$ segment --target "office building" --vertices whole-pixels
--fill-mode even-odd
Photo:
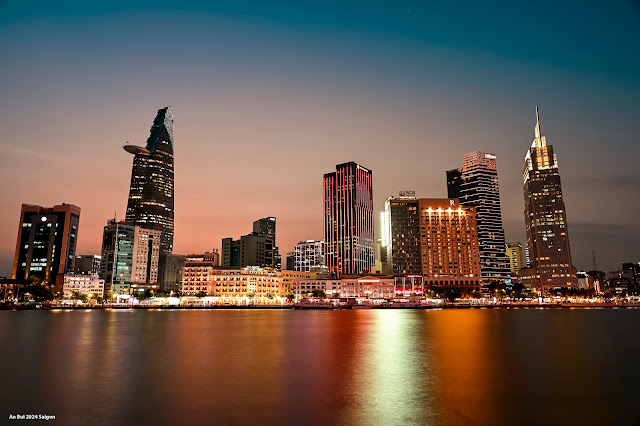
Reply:
[[[182,276],[182,269],[184,266],[187,255],[167,254],[160,254],[160,257],[158,273],[158,282],[161,290],[178,292]]]
[[[320,267],[324,266],[324,241],[309,240],[301,241],[295,246],[295,257],[294,270],[308,272],[316,270]]]
[[[274,259],[270,266],[277,269],[281,269],[282,261],[277,245],[276,236],[276,217],[266,217],[254,221],[253,226],[253,233],[267,236],[272,238],[273,244],[271,249],[273,253],[266,253],[265,257]]]
[[[374,250],[372,172],[365,168],[353,162],[336,165],[336,172],[326,173],[323,178],[324,188],[324,224],[325,262],[330,272],[337,274],[358,274],[370,272],[374,265]]]
[[[479,288],[481,283],[480,258],[475,207],[471,206],[461,206],[457,199],[421,199],[417,200],[420,217],[420,242],[423,277],[425,286],[466,288],[471,290]]]
[[[476,151],[464,155],[462,168],[457,170],[451,170],[447,172],[448,198],[458,198],[461,206],[474,206],[476,210],[476,215],[480,252],[481,270],[483,282],[502,282],[510,278],[509,261],[505,252],[505,242],[501,211],[496,158],[494,154]]]
[[[99,275],[100,271],[101,255],[78,255],[75,260],[74,267],[74,274],[89,275]]]
[[[531,271],[523,271],[522,275],[528,277],[527,285],[540,288],[543,293],[548,288],[564,287],[577,285],[576,271],[572,264],[566,214],[557,159],[552,146],[547,144],[545,136],[542,135],[538,109],[536,105],[536,116],[535,137],[531,146],[525,157],[523,172],[523,189],[525,205],[524,211],[528,246],[531,259]]]
[[[158,283],[158,268],[162,231],[147,229],[112,219],[104,228],[103,236],[100,277],[105,280],[105,293],[129,293],[131,283]]]
[[[151,128],[145,147],[126,144],[124,150],[134,155],[129,196],[126,213],[126,221],[131,224],[146,229],[160,230],[162,232],[160,248],[160,254],[172,254],[174,230],[174,151],[173,128],[173,111],[170,106],[159,110]]]
[[[239,267],[241,268],[249,266],[268,267],[274,267],[273,249],[274,245],[274,241],[273,236],[259,233],[251,233],[240,238],[240,240],[234,240],[231,238],[226,238],[222,239],[221,261],[221,266],[228,267]]]
[[[525,267],[523,261],[523,250],[522,245],[518,242],[506,243],[506,253],[510,263],[510,271],[513,276],[517,275],[519,270]]]
[[[74,205],[64,203],[50,208],[26,204],[22,204],[12,275],[13,279],[26,280],[34,276],[50,285],[55,285],[58,290],[62,290],[63,274],[73,272],[79,225],[80,208]]]
[[[296,270],[295,269],[295,251],[291,251],[293,252],[288,252],[286,256],[285,268],[284,269],[292,271]]]
[[[420,248],[420,217],[418,209],[418,201],[413,191],[402,191],[399,197],[388,197],[385,203],[385,209],[382,224],[384,237],[381,239],[386,242],[385,253],[389,263],[390,273],[395,276],[422,275],[422,262]]]

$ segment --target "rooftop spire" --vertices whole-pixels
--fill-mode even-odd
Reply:
[[[537,104],[536,107],[536,119],[535,134],[535,138],[538,139],[540,138],[541,134],[540,122],[539,113],[539,108]]]

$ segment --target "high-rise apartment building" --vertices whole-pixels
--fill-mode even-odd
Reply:
[[[420,245],[422,265],[422,272],[425,285],[438,287],[447,286],[462,288],[479,289],[481,282],[480,257],[475,206],[460,206],[457,199],[418,199],[418,204],[420,219]]]
[[[105,292],[120,293],[128,293],[132,283],[158,283],[158,268],[162,231],[147,229],[112,219],[104,228],[103,236],[100,277],[105,280]]]
[[[147,229],[153,229],[162,231],[160,250],[161,254],[171,254],[173,247],[174,225],[174,151],[173,128],[173,111],[170,106],[159,110],[151,128],[146,147],[130,145],[125,145],[123,149],[134,155],[129,196],[126,213],[126,222]]]
[[[324,266],[324,241],[309,240],[301,241],[295,246],[295,251],[294,270],[306,272],[317,271],[318,268]]]
[[[33,276],[43,280],[50,285],[54,285],[62,291],[63,274],[73,272],[79,224],[80,208],[74,205],[64,203],[50,208],[26,204],[22,204],[12,276],[13,279],[23,280]]]
[[[385,210],[382,222],[383,232],[387,234],[381,239],[387,243],[385,252],[389,265],[390,273],[395,276],[422,275],[422,261],[420,249],[420,216],[417,199],[413,191],[403,191],[399,197],[388,197],[385,203]]]
[[[510,271],[512,275],[517,275],[519,270],[524,267],[523,258],[523,254],[524,254],[522,246],[519,242],[506,243],[506,254],[509,259],[510,263]]]
[[[75,260],[74,269],[74,274],[87,275],[98,275],[100,271],[101,255],[78,255]]]
[[[576,271],[572,264],[566,215],[557,158],[553,151],[553,146],[547,144],[545,136],[542,136],[538,108],[536,105],[536,116],[535,137],[531,146],[525,157],[523,172],[523,189],[525,205],[524,211],[527,236],[527,243],[531,259],[531,268],[522,275],[528,277],[528,285],[541,288],[542,292],[547,288],[573,286],[577,285]]]
[[[484,282],[501,282],[510,278],[509,261],[505,252],[505,240],[502,219],[498,180],[496,156],[490,153],[475,151],[464,155],[462,168],[447,171],[447,185],[449,198],[458,198],[461,206],[476,206],[476,213],[480,254],[482,278]]]
[[[325,262],[330,272],[338,274],[360,274],[372,271],[374,264],[374,250],[372,172],[354,162],[336,165],[336,171],[324,175],[324,224]]]

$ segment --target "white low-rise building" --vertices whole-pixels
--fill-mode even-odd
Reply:
[[[292,283],[293,294],[298,298],[312,294],[316,290],[325,292],[327,296],[353,297],[384,298],[386,299],[394,297],[394,281],[393,277],[384,275],[368,275],[356,276],[348,275],[339,280],[331,279],[297,280]]]
[[[63,284],[63,293],[65,298],[70,298],[74,292],[87,295],[91,297],[104,297],[104,292],[105,280],[100,278],[96,275],[65,274]]]

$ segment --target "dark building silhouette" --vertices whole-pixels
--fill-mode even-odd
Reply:
[[[132,145],[125,145],[123,149],[134,155],[129,196],[126,214],[126,221],[131,224],[145,228],[162,231],[160,247],[160,254],[171,254],[173,247],[174,225],[174,151],[173,128],[173,112],[171,106],[159,110],[151,128],[147,143],[145,148]]]

